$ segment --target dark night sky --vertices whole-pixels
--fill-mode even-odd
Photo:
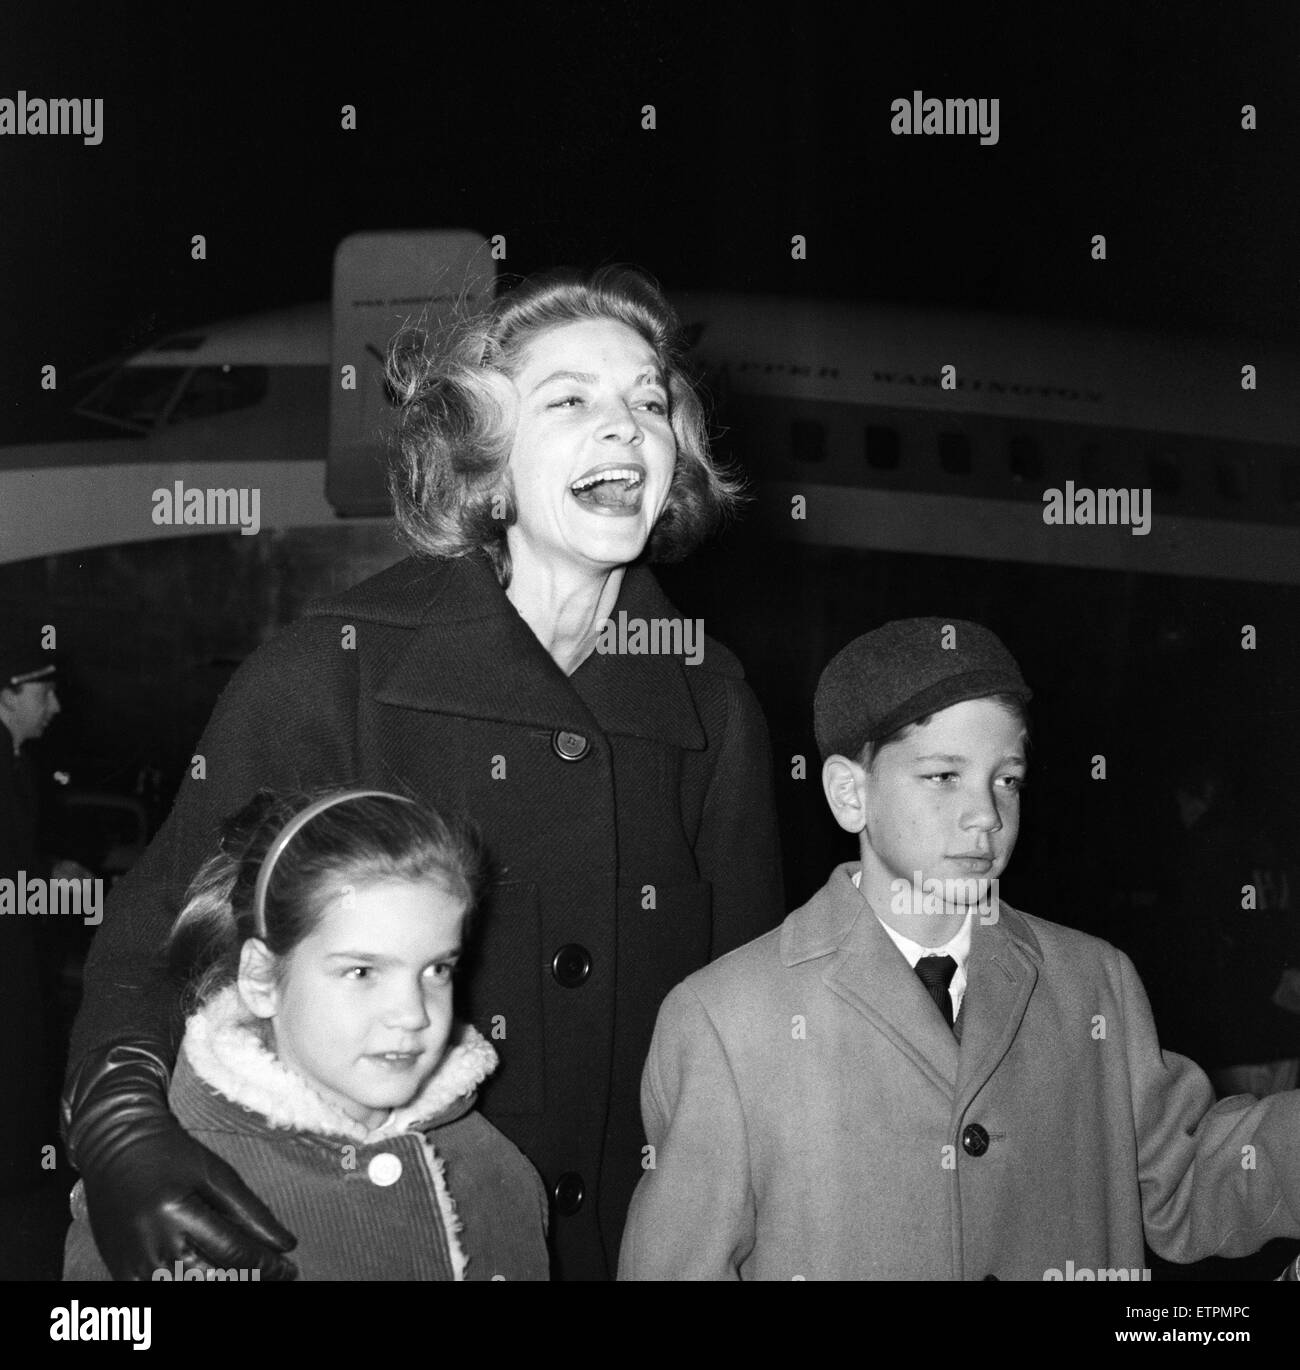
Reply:
[[[0,140],[5,207],[1,220],[5,439],[51,436],[68,397],[36,389],[36,364],[54,359],[63,375],[170,328],[327,295],[334,244],[357,228],[464,226],[507,236],[509,272],[622,258],[647,266],[667,285],[899,300],[1284,340],[1300,339],[1300,267],[1294,259],[1300,203],[1300,124],[1295,84],[1300,12],[1276,5],[1266,22],[1221,6],[1137,5],[1121,18],[1044,19],[1045,11],[966,5],[954,29],[937,14],[822,18],[802,4],[760,23],[756,6],[710,5],[701,13],[636,3],[601,9],[560,3],[519,12],[473,6],[457,21],[428,6],[308,23],[247,19],[224,8],[190,19],[176,11],[78,6],[11,23],[0,61],[0,93],[104,98],[104,143],[34,136]],[[891,135],[889,102],[918,88],[929,95],[1000,98],[1000,141]],[[1092,233],[1108,235],[1109,261],[1089,260]],[[791,234],[807,234],[809,260],[790,260]],[[343,103],[358,105],[358,131],[338,128]],[[207,234],[208,261],[190,261],[189,239]],[[1242,104],[1258,107],[1258,131],[1240,129]],[[640,107],[655,104],[659,128],[641,130]]]

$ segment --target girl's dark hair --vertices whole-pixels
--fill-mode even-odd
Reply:
[[[677,444],[677,462],[665,507],[649,538],[648,559],[674,562],[690,553],[742,501],[743,481],[713,463],[703,405],[683,365],[679,345],[680,322],[654,281],[636,268],[613,265],[586,275],[567,270],[535,275],[499,298],[487,312],[458,322],[426,352],[419,336],[400,333],[387,352],[387,381],[401,406],[397,459],[389,482],[400,532],[414,551],[444,558],[486,549],[503,587],[509,584],[511,569],[505,534],[518,515],[506,469],[515,431],[517,398],[511,380],[523,366],[527,347],[546,331],[575,322],[610,318],[631,328],[652,347],[669,390],[669,419]]]
[[[167,946],[167,970],[184,985],[187,1007],[194,1008],[237,977],[242,944],[259,935],[280,963],[316,927],[323,907],[341,885],[383,880],[438,880],[467,901],[467,918],[477,902],[485,879],[485,852],[476,828],[469,820],[395,797],[370,795],[339,802],[312,817],[289,841],[274,863],[265,895],[265,930],[255,927],[254,892],[266,853],[289,822],[312,802],[347,791],[281,794],[263,788],[244,807],[221,823],[220,850],[203,864],[191,882]]]
[[[880,753],[885,747],[902,739],[913,731],[929,722],[934,714],[928,714],[901,726],[885,738],[866,742],[857,762],[867,770],[871,772]],[[1020,696],[1004,693],[997,693],[979,697],[997,704],[1017,719],[1025,731],[1027,747],[1030,740],[1030,723],[1026,704]]]

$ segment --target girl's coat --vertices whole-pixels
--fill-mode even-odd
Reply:
[[[545,1231],[546,1197],[540,1178],[516,1147],[473,1109],[475,1090],[496,1065],[496,1051],[473,1027],[466,1027],[417,1098],[369,1132],[273,1056],[231,985],[213,997],[189,1020],[170,1095],[171,1108],[190,1135],[228,1162],[299,1240],[292,1256],[304,1280],[472,1280],[549,1278]],[[65,1279],[111,1279],[95,1249],[79,1184],[73,1195],[74,1222],[65,1247]]]

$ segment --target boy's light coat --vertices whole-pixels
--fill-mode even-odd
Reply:
[[[850,881],[858,866],[849,862],[779,928],[687,978],[662,1005],[642,1084],[643,1112],[655,1162],[637,1188],[622,1246],[620,1279],[1041,1279],[1067,1266],[1128,1270],[1144,1266],[1143,1232],[1156,1252],[1175,1261],[1250,1253],[1272,1237],[1300,1235],[1300,1091],[1259,1101],[1244,1095],[1217,1104],[1205,1075],[1188,1059],[1160,1051],[1145,993],[1128,957],[1098,938],[1002,907],[999,923],[974,926],[962,1041],[955,1040],[915,975]],[[961,1141],[972,1124],[985,1128],[990,1142],[982,1155],[968,1154]]]

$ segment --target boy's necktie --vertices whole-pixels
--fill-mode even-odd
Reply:
[[[915,971],[951,1029],[954,1023],[949,985],[956,971],[956,961],[950,956],[926,956],[916,962]]]

